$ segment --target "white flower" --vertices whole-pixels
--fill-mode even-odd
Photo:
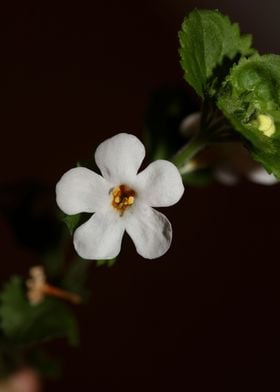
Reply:
[[[178,170],[172,163],[164,160],[159,160],[152,163],[143,171],[137,174],[145,155],[145,148],[138,138],[130,134],[121,133],[105,141],[99,145],[95,153],[95,161],[101,172],[102,176],[84,167],[78,167],[70,170],[63,175],[56,187],[57,203],[61,210],[69,215],[77,214],[82,212],[95,213],[92,217],[74,232],[74,245],[77,252],[84,259],[111,259],[117,256],[120,251],[122,238],[125,230],[133,241],[138,253],[145,258],[152,259],[162,256],[170,247],[172,236],[172,228],[168,219],[161,213],[152,208],[170,206],[178,202],[184,191],[182,180]]]

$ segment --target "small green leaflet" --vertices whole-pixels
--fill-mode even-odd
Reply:
[[[97,260],[96,262],[96,266],[99,267],[104,266],[111,267],[116,263],[117,259],[118,258],[112,258],[114,259],[101,260]]]
[[[71,235],[72,235],[76,228],[79,224],[81,218],[81,214],[78,214],[74,215],[65,215],[63,219],[64,223],[66,224],[69,231]]]
[[[68,215],[64,214],[63,220],[67,227],[71,235],[73,234],[77,227],[86,222],[92,215],[93,214],[85,213],[80,213],[78,214],[72,215]]]
[[[254,159],[263,165],[269,173],[273,173],[278,178],[280,178],[280,73],[280,56],[274,55],[256,55],[248,59],[244,59],[232,69],[221,90],[218,99],[217,104],[224,114],[230,121],[234,128],[242,135],[245,145],[252,155]]]
[[[213,78],[216,68],[222,65],[225,58],[232,60],[237,56],[244,56],[252,54],[251,44],[252,40],[250,35],[240,36],[239,24],[232,24],[229,18],[223,15],[217,10],[199,10],[195,9],[185,19],[182,25],[181,31],[179,33],[181,65],[184,71],[186,80],[196,91],[201,97],[205,97],[208,82]]]

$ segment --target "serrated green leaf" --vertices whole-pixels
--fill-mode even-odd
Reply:
[[[239,54],[240,56],[252,54],[251,43],[252,40],[250,35],[241,36],[238,24],[232,24],[229,18],[223,15],[217,10],[199,10],[195,9],[185,19],[182,25],[181,31],[179,33],[180,47],[181,65],[184,71],[186,80],[196,91],[203,98],[207,89],[207,84],[213,77],[214,70],[219,66],[221,66],[225,58],[232,60]]]
[[[23,281],[20,277],[13,277],[5,286],[0,298],[1,302],[0,310],[1,328],[5,336],[18,345],[28,345],[49,340],[55,338],[66,337],[70,345],[76,345],[78,342],[78,327],[73,313],[67,305],[61,301],[49,298],[45,298],[41,304],[34,306],[30,305],[26,298]]]
[[[253,58],[241,60],[239,64],[234,67],[226,80],[218,98],[217,104],[224,114],[230,121],[234,128],[240,133],[243,138],[244,144],[251,153],[254,159],[263,165],[269,173],[273,173],[278,178],[280,178],[280,56],[274,55],[255,55]]]

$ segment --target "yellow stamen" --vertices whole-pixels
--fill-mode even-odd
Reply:
[[[112,190],[112,197],[113,195],[112,205],[120,214],[122,216],[125,210],[133,204],[134,204],[136,194],[135,191],[126,185],[120,185]]]
[[[134,196],[129,196],[128,201],[127,199],[127,204],[130,205],[132,205],[133,204],[135,199]]]

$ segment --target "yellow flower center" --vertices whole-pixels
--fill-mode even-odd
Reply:
[[[120,185],[112,190],[112,206],[120,213],[121,217],[127,208],[134,204],[136,193],[134,190],[129,187],[125,185]]]
[[[273,119],[269,116],[268,115],[260,114],[257,118],[257,120],[258,124],[257,124],[259,131],[261,131],[265,136],[270,137],[275,133],[276,129]]]

